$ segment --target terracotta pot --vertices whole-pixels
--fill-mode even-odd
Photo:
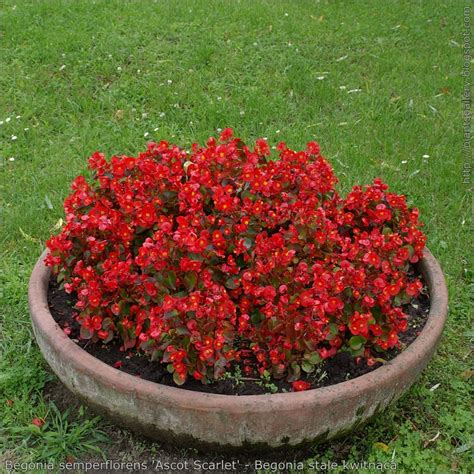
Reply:
[[[43,262],[45,254],[41,256],[33,270],[29,285],[29,303],[34,332],[39,346],[45,358],[60,380],[76,395],[98,412],[133,430],[166,443],[209,450],[238,451],[242,448],[255,451],[293,447],[299,447],[345,434],[367,420],[403,394],[413,383],[432,357],[446,323],[448,296],[442,270],[433,256],[427,249],[419,267],[430,290],[430,314],[425,326],[418,338],[397,357],[374,371],[348,381],[331,386],[301,392],[243,396],[221,395],[197,392],[158,384],[138,378],[115,369],[95,358],[70,340],[54,320],[48,308],[47,295],[50,272]]]

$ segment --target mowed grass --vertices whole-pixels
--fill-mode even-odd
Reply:
[[[345,2],[209,1],[5,1],[0,6],[0,467],[7,461],[83,459],[95,455],[89,445],[102,440],[104,427],[113,442],[126,439],[126,457],[166,456],[166,451],[96,419],[89,413],[60,413],[56,409],[57,396],[48,387],[58,387],[34,342],[27,305],[27,288],[30,271],[51,233],[56,232],[63,216],[62,203],[73,177],[86,171],[86,158],[97,149],[109,155],[142,151],[147,141],[165,139],[188,147],[229,125],[247,142],[266,136],[273,146],[283,139],[296,148],[316,138],[339,176],[341,193],[356,183],[366,183],[379,176],[418,206],[426,226],[429,247],[443,265],[449,287],[450,314],[445,336],[436,356],[410,392],[373,422],[342,441],[314,448],[307,460],[396,461],[400,472],[468,472],[473,469],[470,400],[469,345],[474,333],[469,332],[473,290],[470,185],[463,182],[461,94],[463,3],[458,1],[349,1]],[[47,422],[40,436],[30,427],[33,417],[45,417]],[[101,443],[105,458],[115,455],[110,443]]]

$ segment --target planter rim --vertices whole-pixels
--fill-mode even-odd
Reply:
[[[273,413],[278,410],[285,411],[298,409],[307,409],[310,405],[328,406],[338,400],[361,395],[371,387],[376,387],[398,378],[409,369],[416,366],[427,350],[437,345],[447,318],[448,294],[444,277],[441,267],[429,250],[425,248],[423,258],[418,265],[421,272],[430,291],[430,312],[424,327],[416,339],[402,352],[386,364],[364,375],[332,385],[300,392],[294,392],[258,395],[227,395],[198,392],[176,387],[163,385],[136,377],[111,367],[88,353],[69,338],[54,320],[49,310],[47,298],[50,269],[44,265],[47,249],[39,258],[31,275],[28,294],[31,317],[34,327],[39,331],[50,346],[64,357],[65,361],[76,370],[100,379],[102,383],[112,387],[119,391],[130,393],[139,398],[158,399],[169,406],[189,407],[196,411],[223,410],[232,410],[232,412]]]

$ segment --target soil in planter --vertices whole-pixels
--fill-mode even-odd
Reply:
[[[49,284],[48,299],[49,308],[54,319],[63,328],[67,327],[71,330],[69,337],[91,355],[111,366],[120,365],[119,370],[150,381],[171,386],[176,386],[167,370],[165,365],[158,362],[151,362],[147,355],[135,352],[121,350],[121,344],[119,340],[115,339],[106,345],[79,339],[79,325],[74,318],[74,305],[76,301],[73,295],[67,294],[57,283],[55,278],[51,277]],[[211,384],[204,385],[199,381],[190,378],[181,388],[195,391],[231,395],[251,395],[291,391],[291,384],[283,380],[277,380],[265,381],[258,378],[240,376],[240,367],[234,366],[229,372],[226,377]],[[357,363],[348,353],[342,352],[335,356],[322,362],[318,370],[311,374],[302,374],[301,379],[311,383],[311,388],[317,388],[336,384],[365,374],[381,366],[381,362],[369,367],[364,360]],[[429,314],[430,305],[428,292],[425,288],[420,295],[409,304],[403,307],[404,312],[409,315],[407,332],[398,335],[403,349],[414,341],[425,324]],[[384,353],[384,359],[388,361],[400,354],[400,349],[393,349]]]

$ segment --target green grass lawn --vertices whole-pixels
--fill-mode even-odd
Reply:
[[[468,472],[473,469],[472,456],[469,355],[473,334],[470,325],[473,288],[470,185],[463,182],[462,123],[462,56],[463,8],[470,2],[452,1],[213,1],[45,1],[3,0],[0,9],[0,473],[8,461],[92,459],[100,455],[91,448],[98,442],[105,458],[124,459],[203,457],[190,451],[169,454],[159,446],[96,419],[87,410],[79,412],[45,364],[34,341],[27,306],[28,277],[50,234],[57,231],[63,217],[62,204],[72,178],[86,170],[86,158],[97,149],[106,153],[134,153],[145,148],[146,141],[163,139],[189,146],[230,125],[246,141],[266,136],[274,144],[285,139],[293,147],[303,147],[307,141],[317,139],[341,180],[341,192],[380,175],[397,192],[407,194],[419,208],[425,224],[429,248],[442,263],[450,290],[450,314],[445,336],[436,356],[410,393],[367,426],[343,440],[317,447],[306,460],[363,461],[396,461],[400,472]],[[46,425],[38,431],[30,423],[34,417],[46,417]]]

